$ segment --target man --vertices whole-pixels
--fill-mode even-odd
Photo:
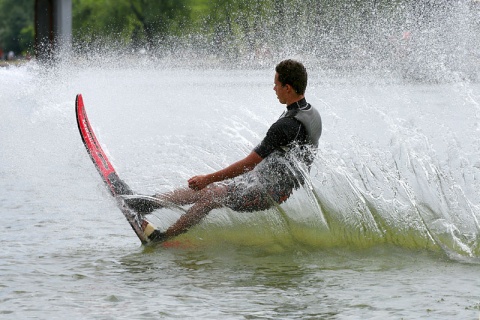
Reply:
[[[183,233],[196,224],[212,210],[225,206],[237,211],[255,211],[267,209],[276,203],[281,203],[287,199],[291,193],[303,183],[303,175],[308,171],[314,159],[322,129],[321,118],[317,110],[307,103],[304,96],[307,83],[307,73],[303,64],[294,60],[284,60],[275,67],[274,90],[280,103],[287,105],[287,109],[277,121],[271,126],[262,142],[254,148],[252,152],[243,159],[221,170],[210,174],[194,176],[188,180],[188,188],[178,189],[170,193],[155,195],[154,199],[150,197],[132,197],[124,199],[130,207],[142,213],[147,213],[172,203],[176,205],[192,205],[182,217],[164,232],[148,226],[149,222],[145,221],[144,230],[150,240],[160,242]]]

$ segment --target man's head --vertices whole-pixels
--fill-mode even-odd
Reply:
[[[303,64],[297,61],[290,59],[281,61],[276,67],[275,70],[278,75],[278,81],[284,86],[289,85],[293,88],[294,92],[298,95],[304,95],[306,89],[307,83],[307,73],[306,69]]]

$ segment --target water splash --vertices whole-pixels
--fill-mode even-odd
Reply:
[[[60,211],[80,206],[85,199],[99,194],[101,184],[84,151],[75,126],[73,106],[75,94],[82,93],[94,127],[121,176],[136,190],[145,193],[168,191],[184,183],[192,175],[217,170],[246,155],[257,143],[282,110],[272,92],[273,66],[282,58],[294,56],[305,60],[310,76],[307,100],[320,109],[324,122],[319,155],[312,168],[311,179],[284,204],[264,212],[241,214],[225,209],[213,211],[204,222],[184,237],[211,243],[225,242],[277,251],[342,247],[363,248],[380,245],[393,245],[406,248],[437,251],[452,258],[479,261],[480,165],[478,159],[480,148],[480,88],[474,77],[465,77],[462,67],[470,66],[470,49],[479,43],[475,33],[463,31],[476,30],[473,19],[477,9],[467,2],[458,2],[454,10],[446,10],[444,1],[423,20],[418,17],[409,26],[417,28],[417,44],[400,60],[384,36],[405,26],[396,19],[388,26],[385,11],[367,11],[379,18],[367,20],[358,31],[337,34],[334,27],[340,20],[311,32],[293,33],[295,44],[286,51],[274,46],[273,37],[266,40],[274,55],[257,60],[237,55],[235,60],[221,61],[222,51],[211,54],[206,50],[195,50],[194,42],[207,40],[198,36],[184,47],[180,41],[166,51],[132,56],[130,51],[91,47],[87,55],[67,57],[51,66],[32,63],[19,67],[0,69],[1,93],[0,159],[10,192],[9,204],[25,190],[38,197],[35,202]],[[179,215],[174,212],[161,212],[159,222],[168,227]],[[449,51],[451,38],[458,38],[461,53]],[[291,30],[301,31],[312,26],[303,22]],[[373,44],[360,56],[358,45]],[[426,56],[435,58],[433,67],[424,60]],[[367,34],[376,41],[364,41]]]

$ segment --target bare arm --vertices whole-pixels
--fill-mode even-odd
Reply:
[[[195,176],[189,179],[188,182],[190,188],[196,190],[200,190],[212,183],[235,177],[251,170],[259,163],[263,160],[254,150],[250,154],[243,159],[238,161],[223,169],[213,173],[205,175]]]

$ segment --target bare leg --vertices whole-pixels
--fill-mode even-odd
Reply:
[[[159,199],[168,201],[180,206],[185,205],[192,204],[202,198],[203,194],[208,188],[198,191],[188,188],[182,188],[174,190],[174,191],[162,194],[156,194],[155,197]]]
[[[226,196],[227,190],[225,186],[214,185],[199,191],[193,191],[191,192],[185,189],[180,189],[171,193],[168,200],[174,202],[177,200],[181,200],[186,201],[181,204],[186,204],[194,202],[194,205],[169,228],[165,232],[166,237],[168,238],[180,235],[198,223],[212,210],[223,206],[223,200]],[[174,199],[177,195],[179,199]],[[177,201],[176,203],[180,205]]]
[[[164,194],[157,194],[152,197],[148,196],[136,195],[128,196],[130,195],[124,196],[124,200],[127,205],[134,210],[140,213],[144,214],[148,214],[152,212],[157,209],[168,207],[172,204],[179,206],[188,205],[194,203],[203,197],[204,191],[196,191],[189,188],[181,188]],[[203,190],[207,190],[211,188],[206,188]]]

